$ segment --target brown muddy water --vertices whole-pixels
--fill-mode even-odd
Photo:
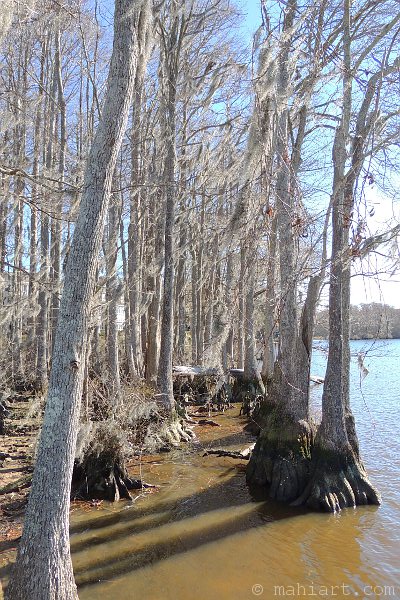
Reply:
[[[370,373],[361,385],[355,357],[352,372],[352,402],[357,421],[363,457],[371,478],[383,494],[383,506],[345,510],[339,515],[316,514],[280,505],[264,497],[251,495],[245,483],[245,462],[213,456],[203,457],[202,448],[210,446],[237,449],[250,444],[253,439],[242,431],[244,421],[235,408],[216,418],[222,427],[201,429],[201,447],[195,445],[169,454],[136,460],[135,470],[144,480],[159,486],[156,492],[138,493],[134,501],[102,506],[87,512],[76,508],[71,515],[71,546],[80,600],[250,600],[258,597],[267,600],[281,597],[370,598],[400,598],[400,524],[400,499],[399,484],[400,462],[399,375],[400,340],[368,349],[365,363]],[[326,362],[323,349],[315,353],[313,373],[323,376]],[[316,387],[313,394],[314,405],[318,405],[321,389]],[[359,341],[352,344],[353,352],[366,351]]]

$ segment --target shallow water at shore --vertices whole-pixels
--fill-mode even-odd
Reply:
[[[71,517],[71,543],[75,573],[81,600],[243,600],[258,597],[268,600],[278,597],[400,598],[400,492],[399,488],[400,454],[399,373],[400,341],[394,340],[373,346],[368,342],[352,342],[353,357],[351,394],[363,458],[371,479],[383,494],[383,506],[344,510],[340,515],[316,514],[282,505],[265,498],[251,496],[245,482],[245,461],[203,455],[202,447],[244,448],[254,440],[242,431],[245,420],[239,416],[237,407],[215,418],[222,426],[201,428],[201,445],[188,446],[184,450],[134,461],[133,472],[159,488],[138,493],[133,503],[103,504],[95,509],[74,508]],[[318,343],[313,362],[312,374],[323,376],[326,364],[325,343]],[[365,363],[370,372],[360,385],[360,371],[357,364],[357,352],[366,352]],[[314,408],[317,412],[323,386],[314,386],[312,394]]]

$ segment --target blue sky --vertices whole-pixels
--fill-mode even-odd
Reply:
[[[240,8],[246,16],[243,25],[243,29],[246,34],[248,34],[250,38],[255,31],[261,24],[260,0],[236,0],[236,3]]]
[[[400,276],[398,272],[391,277],[387,275],[373,276],[367,275],[389,267],[384,258],[378,254],[374,254],[363,260],[363,267],[358,263],[355,270],[359,275],[352,277],[351,296],[351,303],[356,304],[374,302],[382,302],[400,308]],[[391,226],[400,219],[399,205],[394,207],[390,199],[376,192],[372,192],[372,196],[376,196],[374,204],[378,206],[377,212],[381,218],[374,218],[370,234],[387,229],[384,224],[392,218]],[[236,0],[236,5],[241,9],[245,16],[242,27],[244,34],[251,44],[252,36],[261,23],[260,0]]]

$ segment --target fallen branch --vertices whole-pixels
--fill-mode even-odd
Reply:
[[[15,482],[11,482],[1,488],[0,489],[0,496],[11,493],[19,492],[24,489],[30,487],[32,480],[32,474],[24,476]]]
[[[207,425],[220,427],[221,425],[218,423],[212,420],[208,419],[200,419],[198,422],[199,425]]]
[[[253,449],[256,444],[252,444],[252,445],[245,449],[240,451],[228,451],[221,449],[212,449],[206,450],[203,456],[214,455],[221,457],[228,457],[236,459],[245,460],[249,460]]]

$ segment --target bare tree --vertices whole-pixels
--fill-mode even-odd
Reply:
[[[355,116],[354,135],[351,134],[351,119],[354,106],[354,73],[362,64],[367,55],[363,49],[357,57],[352,54],[351,2],[343,0],[343,100],[341,121],[336,130],[333,148],[334,177],[332,197],[333,227],[329,303],[329,347],[328,362],[322,401],[322,421],[317,435],[313,452],[313,468],[311,480],[299,501],[306,502],[309,506],[330,511],[336,511],[348,506],[380,503],[380,496],[369,480],[360,456],[354,418],[350,406],[350,283],[351,261],[354,248],[360,246],[355,226],[355,235],[351,236],[356,196],[356,186],[367,154],[374,151],[374,139],[370,132],[376,127],[379,108],[379,89],[387,77],[399,70],[399,58],[394,59],[385,53],[381,68],[370,75],[366,83],[365,94]],[[382,30],[367,44],[367,52],[371,52],[380,43]],[[383,31],[388,34],[399,20],[395,17],[386,23]],[[351,141],[351,149],[349,155],[346,148]],[[346,169],[348,158],[350,162],[350,168]]]
[[[104,223],[117,156],[127,122],[133,94],[138,51],[149,26],[150,16],[149,2],[134,3],[130,0],[115,0],[114,43],[106,95],[100,120],[87,163],[83,195],[66,268],[64,288],[59,314],[44,422],[39,445],[34,476],[26,514],[24,532],[19,548],[17,560],[6,593],[6,598],[16,600],[30,598],[77,599],[69,547],[69,499],[83,381],[90,307],[94,289],[98,255],[100,250]]]

